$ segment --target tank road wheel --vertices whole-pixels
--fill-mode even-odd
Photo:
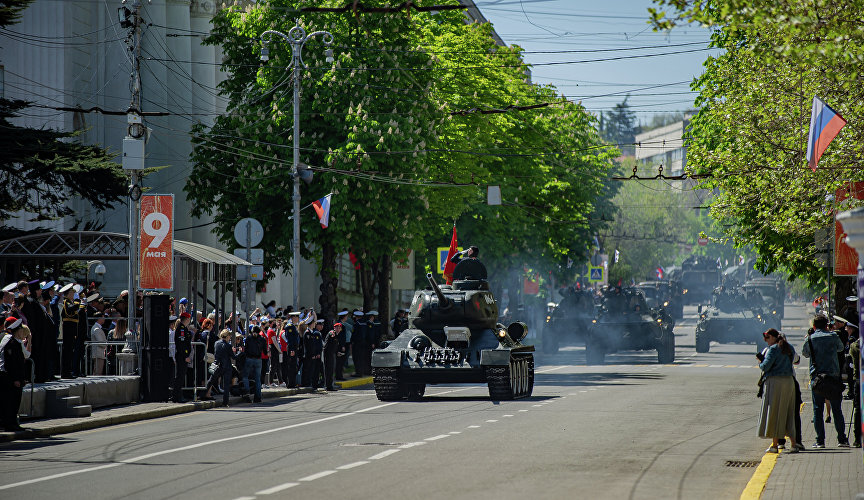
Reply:
[[[586,341],[585,351],[586,359],[586,364],[591,365],[600,365],[604,364],[605,358],[605,350],[603,344],[596,339],[589,337]]]
[[[426,384],[408,384],[406,388],[405,392],[409,401],[421,401],[425,393]]]
[[[381,401],[397,401],[402,399],[405,395],[404,388],[399,384],[397,373],[399,368],[373,368],[372,371],[374,385],[377,398]]]
[[[485,368],[489,393],[491,400],[511,400],[530,396],[533,391],[533,356],[511,356],[509,366],[490,366]]]
[[[664,333],[658,343],[657,349],[658,363],[663,364],[669,364],[674,362],[675,356],[675,343],[673,331],[670,329]]]
[[[708,353],[710,349],[710,340],[706,331],[703,331],[697,328],[695,335],[695,349],[697,353]]]

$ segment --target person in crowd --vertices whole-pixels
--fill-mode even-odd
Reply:
[[[301,338],[300,333],[299,312],[289,312],[288,314],[290,319],[288,324],[286,324],[282,335],[285,345],[285,349],[286,355],[283,359],[284,363],[284,375],[288,388],[293,388],[297,387],[298,360],[298,355]]]
[[[269,373],[269,367],[270,359],[269,361],[270,347],[270,338],[267,334],[269,319],[268,321],[265,316],[264,321],[259,322],[259,331],[261,336],[264,340],[264,347],[261,354],[261,365],[260,378],[263,388],[270,388]]]
[[[189,325],[191,321],[191,314],[187,312],[183,312],[175,322],[173,335],[175,350],[174,356],[175,364],[175,375],[173,385],[173,398],[174,402],[184,403],[188,401],[183,396],[182,390],[185,382],[188,367],[192,360],[192,334],[189,330]]]
[[[215,342],[214,352],[216,367],[207,384],[207,390],[203,399],[206,400],[213,400],[212,391],[217,388],[220,381],[222,385],[222,405],[228,408],[232,382],[232,362],[236,357],[236,353],[231,342],[232,332],[228,329],[223,329],[219,334],[220,341]]]
[[[102,312],[97,311],[93,313],[94,323],[91,330],[90,339],[94,343],[91,347],[91,355],[93,359],[93,374],[97,376],[105,375],[104,369],[106,363],[107,345],[108,339],[103,327],[105,320]]]
[[[262,354],[266,349],[266,339],[260,335],[261,331],[259,326],[253,326],[250,333],[246,338],[244,346],[245,361],[243,381],[244,385],[244,399],[249,402],[250,396],[250,387],[249,389],[250,377],[255,386],[254,397],[251,398],[253,402],[258,403],[262,401],[261,388],[261,380]]]
[[[74,367],[74,353],[78,330],[79,315],[78,314],[79,304],[75,299],[74,283],[69,283],[61,288],[58,292],[64,296],[61,308],[61,313],[62,331],[61,329],[62,344],[61,374],[63,378],[75,378],[78,374]]]
[[[266,304],[262,304],[265,306],[265,310],[268,316],[272,318],[276,317],[276,300],[272,300]]]
[[[408,329],[409,323],[408,324],[407,314],[409,312],[405,309],[398,309],[394,317],[390,322],[390,329],[392,333],[392,339],[398,337],[404,330]]]
[[[44,313],[43,324],[43,330],[45,337],[45,343],[43,347],[42,366],[41,370],[37,369],[36,382],[54,381],[57,370],[56,360],[57,348],[57,342],[59,335],[59,312],[51,303],[52,297],[48,289],[44,289],[40,291],[40,304]],[[48,283],[53,287],[53,281]]]
[[[368,326],[365,318],[365,314],[361,311],[354,311],[354,330],[352,336],[352,343],[351,347],[354,366],[354,372],[351,377],[362,377],[366,370],[365,367],[367,334]]]
[[[799,451],[796,438],[795,419],[795,396],[793,362],[795,355],[794,349],[777,330],[772,328],[762,334],[768,347],[764,356],[760,353],[756,355],[760,362],[759,366],[765,379],[761,410],[759,419],[758,432],[759,437],[772,439],[772,444],[765,453],[778,453],[779,440],[789,436],[792,445],[788,452],[794,453]]]
[[[282,362],[281,333],[281,320],[277,319],[272,319],[268,327],[267,333],[269,349],[270,365],[270,380],[273,385],[282,385],[285,381],[283,377]]]
[[[4,325],[6,333],[0,341],[0,425],[6,432],[24,431],[18,421],[18,411],[20,407],[23,389],[26,384],[27,375],[25,367],[25,360],[30,356],[29,347],[30,339],[28,335],[29,331],[23,324],[23,319],[10,316],[5,320]]]
[[[840,378],[840,369],[837,354],[844,352],[844,346],[838,335],[827,330],[829,320],[825,316],[819,315],[813,319],[812,325],[814,330],[812,334],[807,335],[802,351],[803,356],[810,358],[810,371],[811,383],[818,373],[823,373]],[[825,430],[822,418],[826,399],[811,389],[812,397],[816,438],[813,448],[825,448]],[[848,439],[845,433],[845,422],[842,410],[842,395],[836,399],[829,400],[838,440],[838,447],[849,447]]]
[[[800,357],[796,352],[793,358],[793,380],[795,388],[795,412],[794,416],[795,424],[795,445],[800,452],[805,450],[802,437],[801,416],[801,409],[803,401],[800,386],[794,373],[794,368],[800,364]],[[778,449],[782,450],[786,448],[786,441],[785,437],[778,440]],[[780,337],[784,342],[789,342],[784,333],[779,333]],[[763,357],[767,352],[768,346],[762,351]]]
[[[340,311],[337,315],[337,321],[342,323],[342,344],[344,349],[340,364],[337,368],[336,376],[336,380],[344,380],[344,369],[348,366],[349,360],[353,329],[353,322],[351,313],[347,309]]]
[[[362,375],[367,376],[371,376],[371,363],[372,353],[377,347],[383,339],[382,334],[381,323],[377,321],[378,310],[372,310],[367,313],[367,322],[366,335],[363,370]]]
[[[341,361],[337,356],[344,348],[340,337],[342,333],[342,324],[337,322],[333,327],[326,335],[323,344],[324,367],[325,389],[328,391],[336,391],[333,383],[337,368]]]
[[[323,340],[320,331],[315,328],[310,328],[304,333],[302,345],[304,354],[302,382],[304,386],[317,389],[319,384],[321,360],[323,348]]]
[[[861,438],[862,432],[862,423],[860,407],[861,395],[860,374],[860,344],[860,336],[856,336],[850,345],[849,354],[853,368],[853,378],[850,382],[853,398],[853,432],[854,438],[853,447],[858,448],[862,446]]]

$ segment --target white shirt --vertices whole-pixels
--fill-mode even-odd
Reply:
[[[95,322],[91,330],[91,342],[107,342],[107,338],[102,326]],[[94,345],[92,348],[92,356],[97,359],[106,359],[106,354],[107,346],[103,345]]]

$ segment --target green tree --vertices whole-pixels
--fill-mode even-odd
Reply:
[[[21,211],[28,213],[34,223],[54,219],[74,214],[67,202],[70,197],[79,196],[98,210],[105,210],[122,200],[126,193],[126,178],[120,166],[113,161],[114,155],[97,146],[85,145],[75,141],[76,133],[42,128],[38,129],[15,125],[12,121],[32,104],[26,101],[0,98],[0,142],[3,146],[0,168],[3,178],[4,189],[0,190],[0,223],[7,221]],[[27,0],[0,1],[0,28],[16,22],[31,1]],[[0,240],[18,236],[22,233],[5,225],[0,228]]]
[[[834,191],[864,178],[861,162],[864,132],[860,124],[864,108],[864,89],[860,84],[864,36],[856,26],[864,10],[864,1],[838,3],[806,1],[737,0],[709,4],[682,0],[658,0],[659,7],[651,12],[658,29],[693,22],[713,27],[712,45],[724,52],[705,61],[705,72],[694,81],[693,89],[701,91],[696,103],[701,109],[691,124],[691,136],[688,142],[688,172],[707,176],[701,187],[717,190],[710,212],[737,246],[751,246],[760,255],[756,265],[765,272],[785,267],[792,275],[806,278],[811,284],[823,279],[825,272],[817,266],[813,233],[820,228],[830,227],[835,212],[862,204],[858,199],[838,203]],[[810,171],[805,158],[812,97],[818,96],[838,110],[849,122],[822,157],[817,172]]]

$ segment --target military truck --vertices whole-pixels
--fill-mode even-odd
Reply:
[[[761,333],[772,327],[779,329],[779,319],[772,316],[766,318],[759,293],[754,290],[747,291],[741,288],[727,288],[721,285],[713,291],[711,305],[705,309],[700,305],[698,310],[699,316],[695,334],[695,348],[698,353],[709,353],[711,341],[722,343],[755,343],[758,351],[763,346]]]
[[[684,303],[682,289],[680,283],[676,280],[657,280],[640,282],[636,287],[641,290],[645,296],[649,308],[664,308],[676,319],[683,319],[683,313]]]
[[[596,313],[596,309],[592,291],[580,288],[569,287],[561,290],[562,300],[557,304],[552,304],[547,312],[544,328],[542,334],[542,352],[552,354],[558,352],[560,345],[565,344],[584,343],[586,334],[591,325]]]
[[[506,326],[498,322],[498,305],[489,288],[485,267],[476,259],[465,259],[455,267],[453,285],[438,285],[430,273],[427,277],[430,287],[415,292],[409,312],[409,327],[399,337],[372,352],[372,373],[375,390],[379,401],[393,401],[406,398],[417,400],[424,397],[426,385],[444,383],[486,383],[492,400],[508,400],[527,397],[532,394],[534,381],[534,346],[522,344],[527,332],[526,324],[518,321]]]
[[[596,318],[592,323],[586,343],[586,363],[591,364],[603,364],[606,354],[624,350],[656,350],[659,364],[673,363],[675,354],[674,319],[664,308],[649,308],[642,290],[632,287],[614,287],[604,291],[601,307]]]
[[[684,260],[680,268],[671,268],[667,273],[668,278],[678,280],[682,288],[684,304],[693,304],[706,303],[710,301],[713,289],[720,284],[721,274],[718,268],[716,259],[708,257],[693,255]]]

